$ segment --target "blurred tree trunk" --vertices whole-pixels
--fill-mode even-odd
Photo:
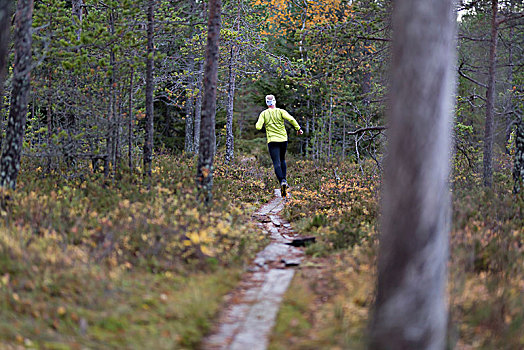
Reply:
[[[216,102],[216,92],[218,76],[219,41],[221,21],[221,0],[209,0],[208,11],[208,30],[205,63],[204,80],[203,84],[204,88],[202,108],[199,155],[198,162],[196,182],[199,196],[206,204],[210,204],[212,199],[213,169],[213,160],[215,152],[215,124]]]
[[[492,0],[491,38],[490,45],[489,70],[486,97],[486,114],[484,139],[483,158],[483,177],[485,187],[492,187],[492,175],[493,171],[492,164],[492,157],[494,130],[494,115],[495,93],[495,85],[496,63],[497,58],[496,54],[498,38],[498,26],[497,22],[498,0]]]
[[[20,159],[22,151],[30,89],[30,76],[32,61],[32,28],[33,0],[19,0],[17,6],[15,23],[14,42],[15,52],[11,99],[8,123],[6,133],[6,138],[5,147],[3,147],[0,163],[0,186],[14,189],[16,186],[16,182],[20,167]]]
[[[146,136],[144,146],[143,156],[144,170],[144,175],[151,179],[151,170],[153,155],[153,134],[154,130],[153,119],[153,115],[154,111],[153,106],[153,100],[154,84],[153,80],[154,58],[154,45],[153,41],[154,23],[154,10],[155,0],[148,0],[147,19],[147,49],[146,72],[146,90],[145,94],[146,112],[146,121],[145,132]]]
[[[455,30],[456,16],[453,10],[453,0],[399,0],[394,3],[393,24],[394,37],[392,50],[393,54],[389,114],[389,146],[386,164],[378,271],[378,286],[375,309],[371,325],[370,349],[407,350],[442,350],[445,346],[447,315],[445,302],[450,211],[450,196],[448,184],[452,112],[453,108]]]

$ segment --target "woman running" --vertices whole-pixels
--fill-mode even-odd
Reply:
[[[287,185],[286,174],[287,168],[285,160],[285,156],[287,148],[288,139],[286,129],[284,123],[284,119],[291,123],[296,130],[298,135],[302,135],[303,133],[297,121],[284,109],[276,108],[276,98],[272,95],[267,95],[265,100],[268,107],[267,109],[260,113],[256,126],[256,130],[261,130],[265,125],[269,152],[273,163],[275,172],[281,187],[281,196],[286,198],[288,183]]]

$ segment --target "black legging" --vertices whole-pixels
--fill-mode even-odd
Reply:
[[[287,141],[283,142],[269,142],[268,145],[269,152],[272,160],[276,176],[277,176],[279,183],[284,179],[286,179],[286,175],[287,167],[285,159],[285,156],[287,148]]]

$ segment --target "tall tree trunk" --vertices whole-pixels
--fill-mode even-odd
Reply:
[[[498,31],[497,17],[498,9],[498,0],[492,0],[491,38],[490,45],[490,49],[489,68],[487,89],[486,96],[486,114],[484,139],[483,160],[483,174],[484,184],[487,188],[492,186],[492,155],[494,132],[494,115],[495,93],[496,55],[498,37],[497,39]]]
[[[209,0],[208,29],[206,54],[204,78],[204,91],[202,109],[199,156],[198,163],[196,181],[199,196],[206,204],[210,204],[212,200],[213,168],[213,161],[215,150],[215,124],[216,102],[216,92],[218,75],[219,42],[221,19],[221,0]]]
[[[228,93],[228,101],[226,121],[226,162],[229,163],[234,157],[234,146],[233,123],[234,99],[235,92],[236,66],[236,58],[238,50],[237,46],[233,44],[230,50],[229,74]]]
[[[393,25],[393,52],[389,116],[389,145],[385,175],[378,270],[378,288],[371,330],[370,349],[407,350],[444,350],[447,319],[445,296],[446,284],[450,211],[450,196],[448,184],[450,153],[454,79],[453,71],[455,59],[455,28],[456,18],[453,8],[453,0],[398,0],[394,2]]]
[[[203,80],[203,63],[201,63],[198,72],[198,80],[197,85],[198,89],[198,93],[196,96],[195,108],[194,127],[194,150],[195,154],[199,155],[200,141],[201,120],[202,106]]]
[[[14,67],[10,108],[8,123],[6,133],[6,141],[2,153],[0,164],[0,186],[14,189],[16,186],[16,182],[20,167],[20,157],[21,157],[30,89],[30,74],[32,62],[32,28],[33,0],[19,0],[17,4],[17,8],[15,24],[14,43],[15,50]]]
[[[153,106],[153,98],[154,84],[153,80],[154,58],[154,45],[153,41],[154,23],[154,10],[155,0],[148,0],[147,27],[147,49],[146,72],[146,122],[145,131],[146,139],[145,139],[143,155],[144,157],[143,161],[144,165],[144,175],[151,179],[151,170],[153,155],[153,134],[154,130],[153,119],[153,115],[154,111]]]

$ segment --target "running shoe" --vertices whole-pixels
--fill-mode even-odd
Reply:
[[[288,197],[287,196],[287,189],[288,185],[286,179],[283,179],[281,183],[281,194],[282,198]]]

